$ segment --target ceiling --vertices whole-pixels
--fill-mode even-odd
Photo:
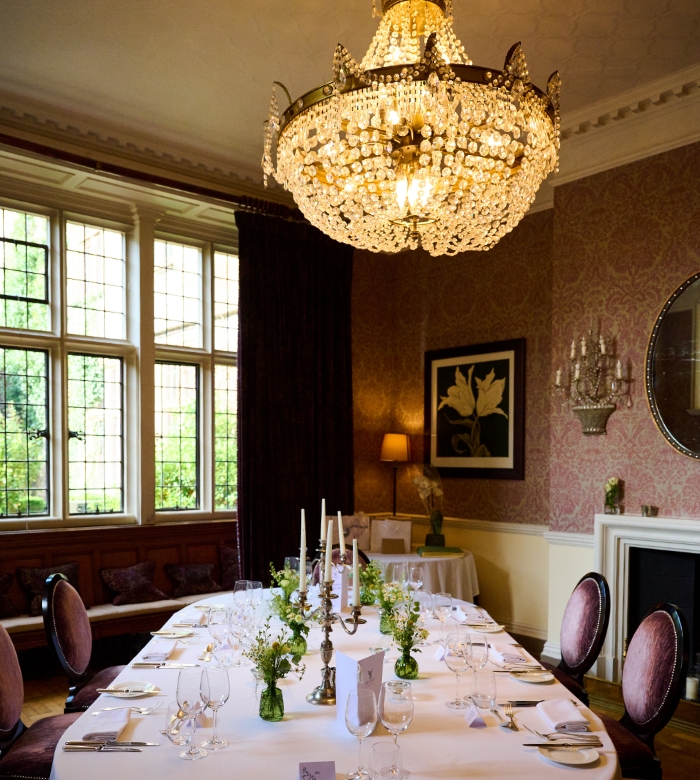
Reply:
[[[263,122],[267,114],[272,80],[284,81],[294,97],[331,78],[333,49],[341,41],[359,61],[364,55],[378,22],[371,17],[371,0],[257,0],[89,0],[0,0],[0,89],[47,104],[114,127],[121,141],[132,131],[160,138],[160,143],[220,157],[245,174],[259,178]],[[696,0],[495,0],[486,3],[473,0],[454,0],[455,30],[475,64],[499,68],[510,45],[521,40],[533,81],[543,87],[553,69],[562,72],[562,113],[571,112],[700,62],[700,2]]]

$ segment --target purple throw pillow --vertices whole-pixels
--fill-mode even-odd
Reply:
[[[54,573],[64,574],[72,586],[79,592],[79,565],[77,561],[47,568],[18,568],[16,573],[19,582],[26,593],[29,600],[29,616],[38,616],[42,615],[42,597],[46,579]]]
[[[221,587],[212,579],[211,574],[214,567],[213,564],[164,564],[165,570],[175,584],[173,597],[177,598],[190,595],[203,594],[220,591]]]
[[[6,574],[0,575],[0,618],[7,618],[19,616],[19,613],[7,594],[12,583],[14,576],[11,572]]]
[[[106,568],[100,570],[100,574],[107,587],[117,594],[113,600],[113,605],[121,605],[143,603],[161,600],[167,600],[168,596],[158,589],[152,582],[155,569],[155,561],[149,560],[124,568]]]
[[[222,574],[222,579],[221,586],[223,590],[233,590],[236,581],[240,579],[240,572],[239,555],[237,549],[222,545],[219,549]]]

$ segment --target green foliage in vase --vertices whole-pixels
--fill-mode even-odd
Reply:
[[[379,590],[382,584],[381,566],[377,560],[370,562],[364,569],[360,568],[360,576],[361,592],[360,596],[362,605],[373,605],[377,599]]]
[[[412,601],[403,608],[393,611],[389,618],[393,638],[397,646],[401,649],[403,654],[408,654],[412,652],[422,652],[416,645],[428,638],[428,631],[418,626],[420,615],[420,607],[418,601]]]
[[[268,686],[290,674],[302,679],[306,666],[300,663],[301,655],[291,655],[291,649],[289,643],[289,637],[285,629],[281,629],[277,637],[273,639],[270,630],[270,623],[269,618],[264,626],[258,633],[249,649],[243,653],[253,664]]]
[[[395,582],[383,583],[377,592],[377,596],[381,609],[389,613],[393,611],[396,605],[404,600],[404,592],[400,584]]]

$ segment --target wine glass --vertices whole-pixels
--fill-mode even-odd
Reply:
[[[252,597],[252,593],[249,587],[249,580],[239,580],[235,582],[233,593],[233,602],[240,608],[250,605]]]
[[[299,573],[299,567],[300,561],[299,557],[293,556],[287,556],[284,560],[284,568],[288,568],[295,573]]]
[[[180,707],[177,702],[173,702],[168,705],[166,714],[165,727],[159,732],[166,736],[172,744],[181,747],[189,745],[193,738],[194,733],[193,724],[193,719],[179,716],[180,711]]]
[[[383,725],[393,736],[395,745],[397,743],[398,734],[407,729],[413,719],[414,709],[411,684],[405,681],[388,681],[382,683],[379,701],[379,717]]]
[[[258,581],[249,581],[249,586],[251,597],[250,603],[253,608],[257,608],[262,603],[264,594],[262,582]]]
[[[408,581],[409,585],[414,591],[418,591],[422,587],[424,579],[424,571],[422,565],[411,565],[409,568]]]
[[[190,749],[179,754],[180,758],[187,760],[197,760],[207,756],[207,751],[195,746],[194,738],[197,724],[196,720],[198,716],[204,710],[204,704],[201,693],[201,668],[184,668],[179,671],[176,698],[180,709],[192,720],[193,730]]]
[[[392,580],[398,583],[405,588],[408,577],[407,565],[405,561],[401,562],[395,562],[393,565],[392,576]]]
[[[202,743],[202,747],[214,750],[222,749],[228,746],[228,741],[220,738],[217,734],[217,712],[228,700],[230,693],[229,675],[227,669],[221,666],[204,669],[201,674],[200,691],[202,699],[213,712],[213,733],[211,739]]]
[[[395,778],[400,779],[410,777],[410,773],[405,772],[402,768],[401,752],[399,746],[392,743],[378,742],[372,746],[372,758],[371,765],[373,778]]]
[[[471,651],[469,659],[469,664],[476,673],[485,666],[488,661],[488,641],[486,636],[477,632],[473,632],[470,636]]]
[[[229,635],[230,631],[230,609],[220,606],[210,608],[208,618],[208,630],[216,645],[214,653],[216,655],[221,649]]]
[[[359,741],[359,761],[357,770],[346,775],[348,780],[364,780],[369,778],[369,774],[362,765],[362,745],[363,739],[371,734],[376,726],[378,717],[376,697],[373,691],[368,689],[353,689],[349,693],[345,711],[345,721],[348,731],[357,737]]]
[[[468,657],[470,653],[469,637],[455,633],[449,633],[446,638],[444,659],[448,668],[456,674],[457,682],[455,699],[446,703],[446,706],[455,709],[465,709],[469,706],[463,702],[460,696],[460,684],[461,676],[468,667]]]
[[[434,595],[433,602],[433,609],[437,618],[441,623],[440,636],[437,644],[442,644],[443,642],[444,625],[447,619],[451,615],[452,609],[452,598],[450,593],[438,593]]]

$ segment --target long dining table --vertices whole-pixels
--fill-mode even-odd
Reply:
[[[124,700],[104,693],[68,730],[57,747],[51,780],[155,780],[160,777],[169,780],[252,778],[259,780],[297,780],[300,762],[335,761],[338,779],[357,767],[358,743],[336,716],[336,707],[307,704],[306,695],[320,683],[321,660],[319,650],[322,635],[319,627],[311,627],[308,654],[303,658],[307,669],[301,681],[291,677],[279,682],[284,695],[285,715],[281,722],[264,722],[260,717],[251,665],[230,667],[231,698],[219,711],[218,731],[231,745],[194,762],[178,758],[181,748],[172,744],[159,731],[164,727],[167,704],[176,700],[178,669],[126,668],[115,682],[149,681],[160,689],[162,705],[153,713],[142,716],[133,714],[120,739],[156,742],[158,747],[144,747],[140,753],[75,753],[62,751],[63,741],[81,739],[94,723],[93,713],[101,708],[125,705],[145,706],[156,701],[153,696]],[[429,621],[430,642],[416,656],[421,670],[418,679],[411,681],[415,710],[412,723],[398,738],[404,766],[415,780],[445,780],[449,778],[530,778],[534,780],[565,778],[579,772],[589,780],[619,780],[620,772],[615,749],[599,718],[581,703],[577,705],[603,744],[596,762],[580,767],[564,766],[551,761],[524,743],[544,742],[525,729],[525,725],[542,732],[548,730],[535,708],[515,708],[515,719],[521,731],[515,732],[499,727],[497,717],[487,710],[480,710],[486,727],[470,728],[462,712],[450,709],[445,704],[455,696],[456,677],[436,655],[439,622]],[[387,637],[380,633],[376,608],[362,608],[367,622],[351,637],[337,625],[330,636],[336,649],[358,659],[370,654],[370,648],[388,645]],[[497,701],[572,697],[558,681],[532,685],[512,677],[490,659],[486,668],[496,671]],[[192,629],[202,639],[192,644],[179,644],[168,662],[206,664],[198,658],[211,640],[206,627]],[[393,739],[380,723],[365,743],[365,763],[367,767],[371,744]],[[190,604],[166,622],[164,628],[202,614]],[[489,635],[490,641],[510,645],[516,642],[504,631]],[[206,725],[197,729],[197,744],[211,736],[211,717]],[[222,594],[201,603],[231,604],[232,594]],[[383,663],[383,680],[395,680],[392,661]],[[462,695],[469,694],[470,672],[462,678]]]

